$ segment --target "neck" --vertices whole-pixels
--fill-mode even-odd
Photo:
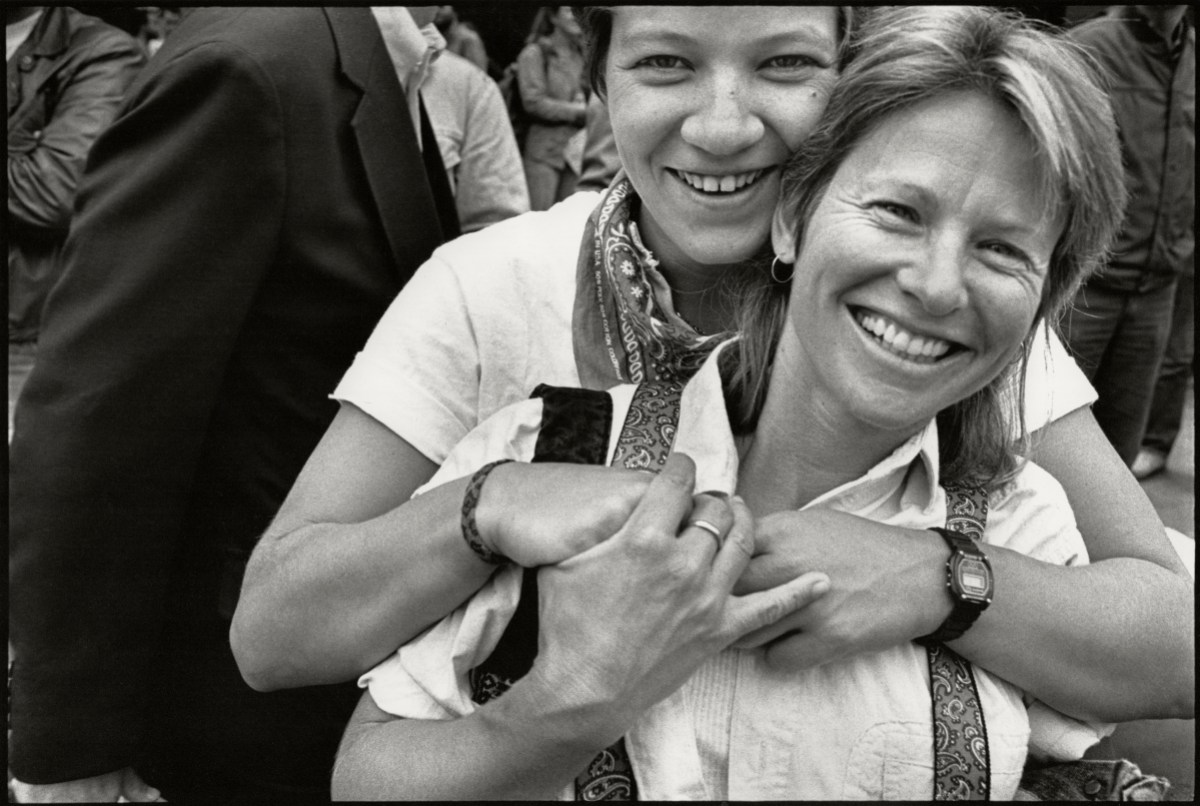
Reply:
[[[764,406],[753,437],[740,459],[738,489],[757,517],[802,507],[824,494],[863,475],[903,442],[904,436],[882,431],[850,416],[845,405],[822,393],[811,372],[807,372],[794,331],[788,325],[782,335]]]
[[[667,239],[658,237],[653,222],[649,221],[643,210],[639,209],[636,215],[639,234],[643,244],[658,260],[658,271],[662,274],[671,290],[673,305],[683,318],[706,335],[729,329],[732,325],[734,314],[728,300],[726,287],[721,281],[729,272],[741,270],[745,264],[703,264],[692,259]]]

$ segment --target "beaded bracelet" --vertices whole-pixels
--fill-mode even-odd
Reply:
[[[482,560],[490,564],[500,565],[508,562],[508,558],[486,546],[481,539],[475,519],[475,510],[478,504],[484,482],[491,471],[499,465],[513,461],[510,459],[503,459],[486,464],[474,473],[468,485],[463,499],[461,523],[463,535],[470,549]]]

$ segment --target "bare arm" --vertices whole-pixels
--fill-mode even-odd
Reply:
[[[1093,564],[1062,568],[993,545],[988,551],[999,590],[995,601],[953,648],[977,664],[1005,678],[1054,707],[1073,716],[1110,721],[1157,717],[1191,718],[1194,714],[1194,585],[1168,541],[1148,500],[1084,409],[1066,416],[1040,432],[1035,460],[1061,481],[1073,506]],[[773,516],[760,523],[760,552],[738,590],[753,590],[799,572],[820,568],[832,577],[830,595],[748,642],[756,645],[801,630],[772,644],[768,654],[774,664],[804,668],[931,633],[949,613],[950,605],[943,588],[946,550],[940,538],[927,532],[890,527],[839,513],[813,511]]]
[[[743,503],[735,499],[729,506],[701,494],[693,505],[691,461],[677,454],[670,459],[624,527],[612,539],[539,573],[539,652],[532,671],[501,696],[466,717],[441,723],[401,720],[385,715],[365,696],[345,736],[333,774],[335,799],[394,799],[551,798],[599,751],[617,740],[645,710],[677,689],[700,664],[746,631],[769,622],[820,595],[821,575],[813,575],[743,598],[728,593],[753,551],[752,521]],[[720,549],[707,532],[682,524],[690,512],[729,531]]]
[[[231,631],[232,647],[246,681],[261,690],[336,682],[357,676],[469,598],[495,570],[471,552],[462,536],[460,514],[468,477],[453,480],[409,501],[412,492],[433,475],[436,466],[408,443],[353,405],[344,405],[299,476],[275,520],[250,557]],[[477,522],[487,542],[525,566],[542,565],[569,557],[611,535],[623,524],[649,482],[645,474],[584,466],[515,464],[501,466],[490,475],[477,509]]]

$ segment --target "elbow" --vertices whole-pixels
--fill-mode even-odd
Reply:
[[[268,633],[256,629],[253,618],[244,602],[239,604],[230,627],[229,638],[231,650],[242,678],[251,689],[262,693],[304,685],[297,681],[286,663],[280,661],[281,653],[275,650],[275,644]]]
[[[253,639],[252,630],[245,625],[246,618],[241,615],[244,610],[239,606],[230,628],[229,639],[232,652],[242,678],[253,690],[260,692],[269,692],[283,687],[273,672],[272,666],[259,649],[262,643]]]

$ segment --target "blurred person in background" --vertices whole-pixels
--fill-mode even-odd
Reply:
[[[1096,420],[1125,463],[1132,466],[1141,445],[1160,364],[1167,345],[1177,282],[1194,250],[1195,32],[1184,5],[1164,6],[1113,6],[1101,17],[1079,24],[1068,35],[1089,49],[1107,73],[1110,94],[1118,122],[1130,199],[1122,231],[1104,271],[1088,281],[1078,294],[1064,327],[1067,344],[1100,396],[1093,409]]]
[[[5,8],[8,136],[6,241],[8,246],[9,436],[13,403],[33,363],[41,316],[47,293],[60,274],[60,255],[70,222],[78,183],[88,152],[97,136],[112,122],[126,90],[145,61],[138,42],[120,29],[66,7],[10,6]]]
[[[470,23],[459,20],[453,6],[443,5],[438,7],[434,22],[437,28],[446,41],[446,50],[459,56],[486,72],[490,69],[486,48],[480,35]]]
[[[388,304],[437,244],[458,233],[452,197],[418,90],[431,53],[418,27],[432,20],[432,10],[305,7],[290,9],[191,9],[131,88],[124,108],[93,149],[80,190],[79,211],[64,249],[65,271],[47,303],[38,361],[17,409],[10,455],[10,763],[16,796],[33,802],[167,799],[179,803],[323,803],[329,800],[330,770],[340,732],[358,695],[354,686],[311,687],[265,697],[248,688],[238,673],[227,639],[245,560],[339,406],[327,396]]]
[[[530,202],[520,154],[506,108],[497,85],[483,70],[448,49],[442,51],[431,64],[422,92],[455,200],[459,222],[463,232],[471,232],[530,210]]]
[[[543,6],[536,15],[526,42],[517,59],[517,71],[520,100],[530,120],[523,156],[532,210],[545,210],[574,192],[579,175],[568,165],[564,152],[570,139],[584,127],[586,112],[581,31],[570,6]]]
[[[598,94],[593,94],[587,105],[584,143],[581,170],[577,190],[605,190],[621,168],[620,160],[606,104]]]
[[[1156,382],[1146,429],[1140,449],[1131,469],[1137,478],[1145,479],[1166,469],[1167,460],[1181,429],[1189,381],[1193,374],[1194,351],[1195,270],[1193,253],[1186,261],[1176,289],[1168,340]]]

